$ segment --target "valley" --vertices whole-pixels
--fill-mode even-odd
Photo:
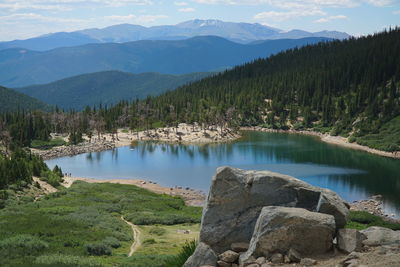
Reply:
[[[180,1],[171,3],[147,1],[28,1],[0,4],[0,127],[0,266],[41,266],[214,267],[273,267],[278,266],[397,267],[400,262],[400,29],[397,25],[378,29],[375,13],[391,11],[378,20],[390,26],[398,12],[394,1],[337,3],[305,1]],[[375,15],[352,16],[350,10],[369,11]],[[215,14],[218,19],[195,19],[200,14]],[[235,22],[246,13],[246,22]],[[235,18],[233,22],[224,22],[221,18]]]

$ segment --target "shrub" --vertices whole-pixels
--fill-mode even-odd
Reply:
[[[102,243],[107,245],[113,248],[119,248],[121,246],[120,242],[117,238],[109,236],[104,239]]]
[[[186,242],[179,252],[177,256],[170,258],[172,259],[167,260],[165,266],[168,267],[181,267],[194,252],[196,248],[197,244],[196,240],[193,240],[189,242]]]
[[[94,256],[99,256],[106,255],[111,256],[112,254],[112,250],[110,246],[106,244],[102,243],[94,243],[92,244],[88,244],[85,246],[88,254]]]
[[[353,143],[357,141],[357,138],[355,136],[351,136],[348,138],[348,142],[351,143]]]
[[[150,244],[148,245],[152,244],[155,244],[156,243],[155,239],[151,238],[149,239],[145,239],[143,242],[143,244]]]
[[[160,236],[164,235],[166,232],[166,230],[165,229],[161,227],[155,226],[156,227],[152,227],[149,231],[150,234],[154,234]]]
[[[48,248],[48,244],[35,236],[24,234],[13,236],[0,241],[0,254],[6,254],[4,255],[14,254],[18,254],[31,255]]]
[[[389,228],[393,230],[400,230],[400,224],[396,223],[392,223],[384,220],[383,218],[379,216],[373,215],[365,211],[350,211],[349,221],[346,226],[348,228],[359,229],[359,230],[367,228],[371,226],[379,226]]]
[[[103,266],[102,264],[98,262],[94,259],[85,257],[69,255],[56,254],[52,254],[50,255],[43,255],[36,258],[34,263],[39,265],[42,266],[51,266],[64,267],[71,266],[98,267]]]

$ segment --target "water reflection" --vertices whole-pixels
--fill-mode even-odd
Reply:
[[[398,160],[381,157],[320,142],[317,138],[299,135],[276,133],[268,133],[246,132],[241,140],[230,143],[206,145],[188,145],[166,144],[151,142],[141,142],[132,147],[125,147],[102,152],[91,153],[47,161],[50,166],[57,164],[65,171],[77,176],[104,178],[143,178],[150,179],[166,186],[182,185],[207,191],[216,168],[223,165],[233,166],[246,169],[269,170],[294,176],[315,185],[329,188],[337,192],[348,201],[362,199],[374,194],[382,194],[385,198],[386,209],[399,213],[400,201],[400,165]]]

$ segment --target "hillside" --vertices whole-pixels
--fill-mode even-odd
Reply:
[[[94,73],[85,74],[68,78],[51,83],[42,85],[37,85],[14,89],[18,91],[57,107],[68,110],[70,109],[81,110],[87,106],[97,106],[100,104],[109,106],[123,100],[127,100],[142,99],[150,95],[158,95],[168,90],[172,90],[180,86],[196,80],[198,80],[210,75],[212,73],[197,73],[182,75],[172,75],[153,73],[134,74],[117,71],[107,71]]]
[[[213,71],[227,68],[276,53],[286,49],[327,40],[322,38],[309,38],[294,40],[285,39],[261,42],[262,43],[244,45],[236,43],[215,36],[207,36],[177,41],[141,41],[119,44],[110,43],[104,44],[93,44],[82,46],[66,48],[60,48],[44,52],[37,52],[18,49],[4,50],[0,51],[0,84],[10,87],[20,87],[29,85],[46,83],[81,74],[111,70],[117,70],[134,73],[155,72],[169,74],[182,74]]]
[[[17,40],[5,42],[0,42],[0,50],[12,48],[21,48],[39,51],[44,51],[62,47],[67,47],[83,45],[91,43],[119,43],[136,41],[141,40],[180,40],[198,36],[205,36],[212,35],[217,36],[241,43],[247,43],[258,40],[275,39],[295,39],[311,37],[321,37],[339,39],[349,38],[348,34],[342,32],[330,31],[324,31],[312,33],[307,31],[295,30],[285,32],[281,30],[256,23],[242,23],[226,22],[218,20],[204,20],[196,19],[173,25],[166,25],[147,27],[138,25],[126,24],[115,25],[100,29],[95,28],[82,30],[73,32],[61,32],[44,35],[24,40]]]
[[[148,101],[155,113],[160,112],[164,115],[148,120],[159,120],[167,124],[171,123],[169,114],[161,111],[172,105],[181,112],[177,115],[180,121],[196,121],[209,124],[225,124],[245,126],[252,125],[261,125],[268,128],[289,129],[311,129],[324,132],[329,132],[333,135],[351,136],[349,140],[358,142],[379,149],[389,151],[400,151],[399,139],[390,138],[390,129],[398,129],[398,119],[390,121],[400,115],[400,33],[400,28],[360,38],[312,45],[283,52],[266,59],[260,59],[236,68],[214,77],[208,78],[165,94]]]
[[[21,110],[47,110],[50,108],[46,104],[36,99],[10,89],[5,88],[0,86],[0,113],[5,112],[11,112]]]

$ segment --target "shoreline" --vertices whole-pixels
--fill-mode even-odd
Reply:
[[[375,149],[360,145],[356,143],[351,143],[347,141],[347,138],[339,136],[332,136],[328,134],[324,134],[319,132],[313,131],[304,130],[300,131],[292,130],[283,130],[264,128],[257,126],[252,127],[241,127],[240,130],[243,131],[257,131],[261,132],[280,133],[300,134],[319,137],[321,141],[331,144],[351,149],[358,150],[385,157],[393,158],[396,159],[400,159],[400,152],[394,153]]]
[[[172,196],[178,196],[182,198],[187,206],[203,207],[205,203],[206,197],[205,193],[199,190],[193,189],[188,187],[184,188],[180,186],[170,187],[166,187],[162,186],[155,182],[150,181],[141,179],[98,179],[94,178],[74,177],[63,177],[64,182],[61,185],[68,189],[75,181],[83,181],[89,183],[111,183],[137,186],[141,188],[146,189],[152,192],[159,194],[164,194]]]
[[[131,132],[124,129],[119,129],[118,134],[114,135],[110,133],[103,134],[99,137],[93,138],[90,141],[87,136],[83,136],[84,142],[76,145],[65,145],[52,148],[47,150],[35,149],[31,148],[32,153],[40,156],[45,160],[68,156],[72,156],[85,153],[94,152],[99,152],[125,146],[129,146],[140,141],[154,141],[175,144],[183,144],[187,145],[192,144],[210,144],[228,142],[241,138],[240,132],[236,132],[229,128],[219,129],[215,126],[211,126],[204,129],[197,125],[191,125],[182,123],[175,127],[160,128],[138,132]],[[66,136],[63,136],[64,140],[68,140]]]

